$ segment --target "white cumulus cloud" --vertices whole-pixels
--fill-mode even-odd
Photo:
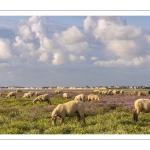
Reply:
[[[11,52],[10,45],[9,46],[10,42],[8,40],[4,39],[0,39],[0,49],[1,47],[0,54],[0,60],[9,59],[10,59],[12,55],[11,56]]]

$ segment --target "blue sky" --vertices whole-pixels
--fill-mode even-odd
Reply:
[[[100,16],[102,15],[96,16],[65,16],[53,16],[12,16],[0,15],[0,70],[1,68],[0,77],[0,86],[35,86],[39,87],[46,86],[92,86],[129,85],[142,86],[146,85],[150,86],[149,75],[150,77],[150,16]]]

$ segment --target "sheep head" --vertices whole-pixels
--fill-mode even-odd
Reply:
[[[56,125],[57,115],[53,115],[55,116],[51,116],[52,123],[55,125]]]

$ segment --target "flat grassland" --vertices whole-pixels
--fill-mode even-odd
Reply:
[[[1,90],[0,92],[4,94],[0,98],[0,134],[150,134],[150,113],[140,113],[138,122],[134,122],[133,117],[134,101],[139,98],[146,98],[150,99],[150,94],[148,94],[149,89],[139,89],[135,91],[141,91],[145,92],[145,96],[139,96],[131,94],[135,89],[122,89],[126,92],[120,96],[120,94],[112,95],[106,95],[98,94],[100,101],[85,101],[86,111],[86,126],[84,126],[82,120],[81,122],[77,122],[75,117],[65,117],[65,125],[60,125],[59,119],[57,122],[57,126],[53,125],[50,119],[51,113],[56,106],[61,103],[64,103],[68,101],[73,100],[76,95],[81,93],[85,94],[87,99],[88,94],[92,94],[92,90],[87,89],[70,90],[66,89],[62,91],[69,93],[70,99],[66,99],[62,97],[62,94],[58,94],[51,97],[52,106],[45,102],[33,104],[33,100],[35,99],[35,95],[31,98],[22,99],[23,94],[31,90],[21,90],[23,91],[17,94],[17,98],[12,97],[7,99],[6,96],[9,92],[14,90]],[[44,90],[32,90],[33,91],[38,91],[44,94],[46,93],[52,95],[54,94],[54,90],[48,90],[42,89]]]

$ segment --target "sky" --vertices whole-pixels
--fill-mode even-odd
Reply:
[[[150,74],[150,16],[100,16],[78,16],[65,16],[62,15],[58,16],[49,15],[41,16],[12,16],[0,15],[0,86],[21,86],[28,87],[32,86],[36,87],[51,86],[66,86],[64,87],[73,86],[77,87],[94,86],[113,86],[117,85],[122,86],[150,86],[150,82],[149,78]]]

